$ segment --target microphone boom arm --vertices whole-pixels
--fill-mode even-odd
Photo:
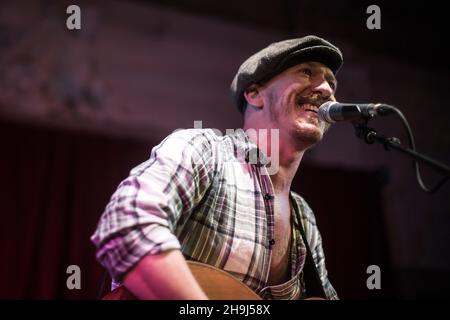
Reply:
[[[357,137],[363,139],[366,143],[371,144],[375,142],[382,144],[386,150],[393,149],[409,156],[428,165],[438,171],[439,171],[450,178],[450,167],[449,167],[442,163],[412,149],[404,147],[400,142],[399,138],[393,137],[387,137],[383,135],[379,135],[374,129],[369,127],[365,124],[359,123],[354,123],[355,128]]]

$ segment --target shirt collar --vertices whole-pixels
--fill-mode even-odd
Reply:
[[[239,159],[243,159],[247,163],[260,166],[265,166],[270,165],[270,161],[266,154],[251,140],[246,132],[241,128],[234,130],[234,132],[230,135],[234,140],[237,147],[237,155]]]

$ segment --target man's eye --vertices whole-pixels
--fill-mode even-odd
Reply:
[[[312,70],[308,68],[304,68],[300,69],[300,72],[305,74],[309,76],[312,76]]]

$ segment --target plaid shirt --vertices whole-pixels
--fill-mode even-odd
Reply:
[[[291,192],[291,201],[295,201],[296,206],[293,222],[293,242],[291,256],[291,280],[281,286],[268,286],[272,241],[274,237],[274,220],[273,189],[266,167],[261,161],[249,161],[249,155],[258,148],[241,129],[224,136],[217,136],[212,129],[188,129],[174,132],[153,149],[149,160],[134,168],[112,196],[91,239],[97,247],[97,260],[110,271],[114,283],[120,283],[125,273],[147,254],[156,254],[173,249],[180,249],[186,258],[215,266],[228,272],[240,280],[265,299],[290,299],[300,297],[303,291],[301,272],[305,261],[306,249],[299,231],[298,222],[302,224],[326,294],[329,299],[337,299],[336,293],[328,280],[320,233],[316,225],[314,214],[305,201],[298,194]]]

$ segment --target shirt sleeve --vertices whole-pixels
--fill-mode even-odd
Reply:
[[[170,135],[157,146],[153,148],[149,159],[132,170],[127,178],[121,182],[107,205],[91,238],[96,247],[96,258],[109,272],[113,279],[120,281],[129,269],[133,267],[140,259],[149,254],[157,254],[172,249],[180,249],[180,244],[174,233],[178,221],[187,217],[206,192],[212,182],[216,168],[216,151],[214,147],[214,133],[207,130],[190,129],[180,130]]]

